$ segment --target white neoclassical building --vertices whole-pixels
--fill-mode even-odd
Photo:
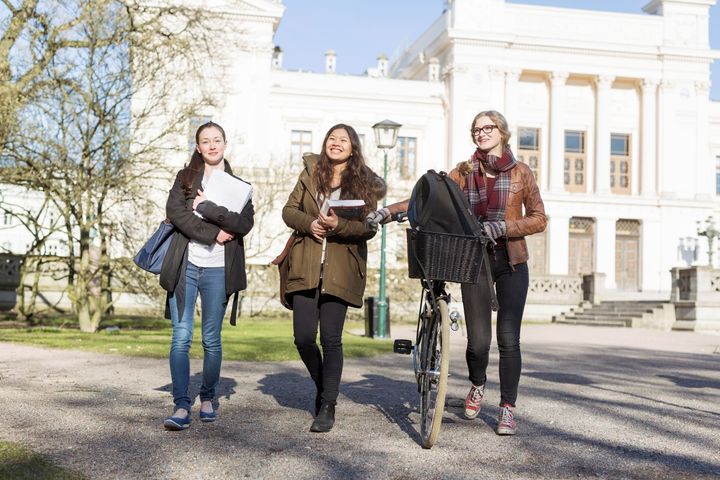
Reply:
[[[606,288],[622,291],[658,292],[670,290],[670,267],[707,261],[706,242],[697,240],[697,222],[717,212],[720,187],[720,104],[709,100],[709,65],[720,53],[710,49],[708,39],[709,11],[715,0],[652,0],[637,15],[512,4],[499,0],[449,0],[445,12],[390,65],[382,55],[365,76],[335,75],[335,53],[327,51],[325,73],[283,70],[281,46],[255,55],[266,55],[266,61],[254,60],[260,91],[247,91],[258,111],[254,117],[265,120],[245,129],[249,153],[269,144],[278,149],[278,156],[299,156],[300,152],[318,148],[326,128],[341,120],[356,126],[365,137],[370,158],[380,161],[372,146],[371,125],[386,117],[402,124],[401,141],[391,162],[394,172],[391,196],[405,196],[414,179],[429,168],[447,169],[473,152],[468,133],[470,121],[479,110],[493,108],[505,113],[512,127],[512,145],[518,157],[532,167],[540,184],[550,221],[546,233],[532,237],[532,272],[546,274],[606,273]],[[266,40],[270,43],[282,8],[277,2],[267,2]]]
[[[533,168],[544,198],[549,219],[547,231],[531,238],[531,271],[536,275],[571,275],[594,272],[604,273],[607,290],[651,296],[670,292],[670,268],[707,262],[707,243],[699,236],[697,223],[720,211],[720,103],[709,101],[709,66],[720,54],[709,47],[709,10],[716,0],[652,0],[636,15],[516,4],[498,0],[446,0],[446,10],[396,59],[390,61],[382,54],[364,75],[338,75],[335,70],[337,59],[329,37],[324,72],[289,71],[283,68],[282,45],[275,45],[274,36],[285,10],[280,0],[225,0],[208,6],[237,24],[232,34],[242,38],[243,48],[224,49],[224,72],[218,86],[222,103],[203,112],[188,128],[189,136],[203,118],[211,118],[226,126],[232,146],[229,156],[255,174],[289,165],[288,192],[299,168],[301,152],[318,151],[326,129],[338,122],[354,125],[363,137],[365,152],[376,171],[381,171],[383,154],[374,147],[371,125],[387,118],[402,124],[399,144],[390,155],[390,202],[407,196],[416,178],[429,168],[447,170],[473,153],[468,126],[477,111],[494,108],[504,113],[512,126],[512,145],[519,159]],[[270,249],[255,258],[264,263],[276,253]],[[179,167],[187,158],[177,157],[167,161]],[[390,248],[404,249],[400,235]]]

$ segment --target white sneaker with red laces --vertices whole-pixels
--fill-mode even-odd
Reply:
[[[471,385],[472,386],[465,400],[465,407],[464,414],[467,419],[475,419],[478,415],[480,411],[482,401],[484,394],[485,386],[484,384],[480,386]]]
[[[508,403],[504,403],[499,406],[498,423],[497,429],[496,431],[498,435],[515,435],[516,431],[516,423],[514,419],[513,411],[513,407]]]

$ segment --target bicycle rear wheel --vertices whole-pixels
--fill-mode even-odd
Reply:
[[[449,365],[449,322],[448,306],[445,299],[438,299],[437,304],[438,308],[429,315],[430,321],[426,324],[425,333],[422,339],[422,350],[420,359],[422,376],[419,382],[421,423],[420,428],[423,448],[431,448],[437,440],[441,425],[445,404]],[[426,309],[432,307],[427,303]]]

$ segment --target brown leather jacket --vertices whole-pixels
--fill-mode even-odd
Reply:
[[[541,232],[545,230],[547,222],[543,202],[536,182],[531,170],[526,164],[518,162],[516,167],[511,170],[511,182],[505,215],[508,256],[512,265],[516,265],[527,261],[529,257],[525,236]],[[467,162],[461,162],[447,175],[457,182],[461,188],[465,187],[467,177],[471,170],[471,165]],[[525,212],[523,216],[523,205]]]

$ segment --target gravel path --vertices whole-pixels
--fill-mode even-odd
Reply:
[[[513,438],[494,435],[498,394],[496,347],[491,355],[487,399],[479,418],[471,422],[462,417],[462,400],[467,390],[463,336],[453,332],[449,403],[438,443],[431,451],[419,448],[417,398],[409,357],[390,354],[370,359],[346,360],[335,429],[327,434],[310,434],[312,386],[300,362],[262,363],[224,362],[219,399],[219,421],[205,425],[195,419],[189,431],[165,432],[160,423],[171,410],[167,361],[38,348],[0,342],[0,401],[4,406],[0,439],[26,444],[59,465],[98,479],[116,478],[203,479],[213,478],[294,479],[338,479],[591,478],[718,478],[720,474],[720,336],[691,333],[531,324],[523,329],[524,368],[516,414],[520,433]],[[192,362],[193,386],[198,389],[201,362]],[[409,335],[408,327],[392,327],[398,336]]]

